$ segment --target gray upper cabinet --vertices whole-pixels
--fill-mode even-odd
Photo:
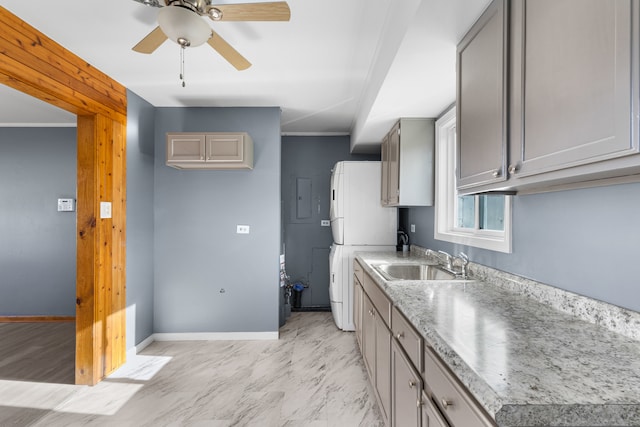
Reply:
[[[512,19],[511,92],[512,100],[511,123],[511,154],[510,171],[518,178],[632,154],[638,151],[637,143],[633,143],[631,114],[632,96],[631,62],[632,36],[632,2],[628,0],[537,0],[533,1],[517,0],[512,2]]]
[[[458,190],[463,194],[502,190],[534,192],[576,186],[597,185],[590,181],[640,175],[638,106],[640,99],[638,62],[640,5],[639,0],[515,0],[508,2],[495,0],[458,46]]]
[[[434,130],[435,120],[428,118],[401,118],[393,127],[383,140],[381,148],[382,167],[381,202],[383,206],[429,206],[433,205],[434,187]]]
[[[496,0],[489,6],[460,43],[457,50],[457,184],[459,189],[471,188],[478,185],[499,182],[506,180],[507,147],[507,6],[504,0]]]
[[[167,133],[167,165],[179,169],[253,169],[253,142],[249,134],[243,132],[233,133],[196,133],[185,132],[181,133]]]

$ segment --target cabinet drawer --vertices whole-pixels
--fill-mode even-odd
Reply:
[[[391,302],[382,290],[368,274],[364,274],[363,288],[371,300],[374,306],[387,326],[391,325]]]
[[[462,387],[432,351],[427,347],[424,352],[425,376],[425,382],[433,400],[454,426],[483,427],[496,426],[483,411],[470,395]]]
[[[362,267],[358,261],[354,260],[353,271],[355,276],[362,285],[364,278],[363,279],[364,274],[364,271]]]
[[[423,341],[420,335],[409,323],[395,306],[392,309],[392,318],[391,322],[393,335],[399,342],[413,364],[421,373],[423,369],[422,363],[423,347]]]
[[[421,399],[422,407],[422,420],[421,427],[449,427],[449,425],[444,419],[437,408],[436,408],[431,400],[423,390]]]

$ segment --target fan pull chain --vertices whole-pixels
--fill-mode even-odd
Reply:
[[[185,47],[181,45],[180,50],[180,79],[182,83],[182,87],[185,87],[186,85],[185,81],[184,64]]]

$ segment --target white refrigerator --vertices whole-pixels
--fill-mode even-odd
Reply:
[[[397,208],[382,207],[380,202],[381,188],[381,163],[376,161],[345,161],[336,163],[332,172],[331,185],[330,218],[334,243],[330,252],[330,284],[329,289],[332,314],[337,327],[346,331],[354,331],[353,314],[353,261],[357,251],[395,251],[397,240]]]

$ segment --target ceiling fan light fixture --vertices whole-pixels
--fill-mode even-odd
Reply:
[[[190,46],[194,47],[204,44],[210,37],[212,33],[211,29],[207,23],[197,14],[185,8],[177,6],[168,6],[160,9],[158,15],[158,22],[161,29],[168,38],[182,46]]]
[[[219,9],[215,7],[211,7],[207,12],[209,16],[212,20],[217,21],[221,20],[223,16],[223,12]]]
[[[153,7],[157,7],[157,8],[161,7],[161,3],[160,5],[159,0],[134,0],[136,1],[143,4],[144,5]]]

